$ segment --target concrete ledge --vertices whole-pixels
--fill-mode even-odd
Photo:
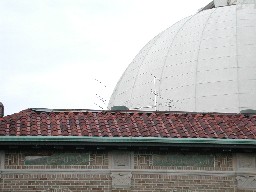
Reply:
[[[47,169],[49,170],[35,169],[18,170],[8,169],[0,169],[0,174],[4,175],[5,174],[43,174],[47,173],[52,174],[84,174],[88,175],[95,174],[109,174],[117,172],[125,172],[135,174],[147,174],[145,175],[151,174],[172,175],[182,175],[213,176],[242,176],[249,175],[256,176],[256,172],[250,171],[213,171],[193,170],[152,170],[144,169],[140,170],[132,169],[99,169],[101,170],[93,169],[86,169],[82,170],[76,169],[68,169],[70,170],[62,169],[55,170]]]

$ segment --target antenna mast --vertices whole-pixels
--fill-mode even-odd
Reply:
[[[156,75],[151,74],[153,77],[154,91],[153,89],[154,99],[154,108],[156,112],[158,110],[157,106],[158,102],[158,98],[159,94],[157,91],[157,87],[156,84],[157,80],[160,81],[160,79],[155,76]]]
[[[155,75],[153,79],[154,87],[154,103],[155,111],[157,111],[157,98],[156,85],[156,78]]]

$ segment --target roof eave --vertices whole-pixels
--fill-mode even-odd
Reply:
[[[77,136],[0,136],[0,145],[71,145],[78,145],[113,146],[175,146],[198,147],[205,147],[224,148],[228,147],[235,148],[256,148],[256,140],[250,139],[225,139],[203,138],[170,138],[148,137],[99,137]]]

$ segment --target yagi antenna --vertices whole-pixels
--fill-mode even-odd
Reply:
[[[103,110],[104,108],[99,105],[96,103],[94,103],[94,104]]]
[[[103,103],[106,104],[106,101],[108,100],[106,100],[102,97],[100,95],[96,94],[97,98]]]
[[[102,83],[102,82],[97,79],[94,80],[101,84],[106,88],[107,86]]]
[[[167,103],[166,107],[170,108],[169,109],[170,112],[171,107],[174,107],[174,103],[173,105],[174,100],[170,99],[167,99]]]
[[[106,101],[107,103],[107,100],[103,98],[103,97],[98,94],[96,94],[96,98],[100,101],[102,105],[107,106]],[[94,80],[99,84],[103,86],[105,88],[107,88],[107,86],[101,81],[95,78]],[[104,108],[100,105],[96,103],[94,103],[94,104],[103,110]],[[110,109],[108,107],[105,108]]]

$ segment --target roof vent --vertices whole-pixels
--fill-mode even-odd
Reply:
[[[115,111],[119,111],[120,109],[120,111],[125,110],[129,110],[129,108],[125,106],[114,106],[110,108],[112,109],[111,110]]]
[[[252,109],[244,109],[246,110],[241,110],[240,113],[245,114],[256,114],[256,110]]]
[[[4,106],[0,101],[0,117],[1,119],[4,115]]]

